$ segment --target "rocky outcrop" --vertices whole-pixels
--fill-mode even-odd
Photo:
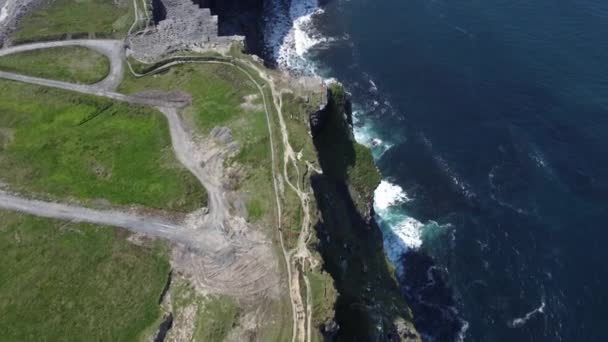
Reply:
[[[360,341],[419,341],[420,337],[413,326],[411,313],[392,271],[388,265],[384,251],[382,234],[372,218],[371,204],[373,191],[380,181],[379,175],[368,150],[354,141],[351,124],[350,107],[347,96],[339,84],[329,85],[328,102],[326,107],[310,115],[310,127],[319,160],[323,173],[311,176],[311,184],[314,192],[320,219],[316,226],[318,240],[317,249],[323,258],[324,268],[332,277],[339,295],[335,307],[335,321],[338,325],[323,330],[325,337],[329,340]]]
[[[200,51],[210,50],[217,51],[227,51],[235,41],[242,41],[245,37],[237,36],[220,36],[218,29],[218,17],[211,14],[210,8],[201,8],[190,0],[153,0],[153,11],[156,25],[134,34],[128,39],[129,55],[141,62],[152,63],[172,53],[189,50]]]
[[[155,342],[163,342],[165,339],[170,329],[172,328],[173,324],[173,315],[172,313],[168,313],[164,318],[163,320],[159,326],[158,330],[153,340]]]
[[[12,45],[11,44],[9,37],[14,30],[19,19],[31,11],[43,1],[39,0],[8,0],[2,1],[0,0],[0,48]]]

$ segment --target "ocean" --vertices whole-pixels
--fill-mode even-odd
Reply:
[[[341,81],[352,95],[356,139],[371,148],[383,180],[375,195],[376,219],[383,230],[386,253],[397,268],[402,285],[417,318],[415,323],[427,341],[607,341],[608,331],[604,326],[608,313],[608,203],[608,2],[597,0],[471,0],[325,0],[276,0],[267,12],[265,53],[276,61],[277,67],[296,73],[312,73]]]

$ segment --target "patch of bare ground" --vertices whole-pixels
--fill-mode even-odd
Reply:
[[[0,127],[0,150],[6,148],[14,138],[14,130],[9,128],[4,128]]]
[[[264,109],[262,105],[258,103],[256,105],[256,102],[259,98],[259,94],[252,94],[243,97],[243,101],[241,104],[241,108],[242,108],[249,111],[261,111]]]
[[[155,90],[150,90],[148,91],[140,92],[132,95],[134,97],[144,99],[153,99],[162,101],[167,102],[175,102],[182,103],[186,106],[191,104],[193,98],[188,94],[184,92],[176,91],[167,92]]]

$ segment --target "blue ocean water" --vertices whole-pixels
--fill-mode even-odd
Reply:
[[[353,96],[358,139],[372,147],[384,181],[376,196],[376,209],[385,235],[387,251],[400,270],[418,319],[417,323],[428,339],[445,340],[462,338],[468,341],[608,341],[605,323],[608,318],[608,148],[608,2],[599,0],[470,0],[328,0],[305,26],[313,26],[303,57],[314,63],[317,73],[343,81]],[[409,259],[400,257],[405,250],[416,251]]]

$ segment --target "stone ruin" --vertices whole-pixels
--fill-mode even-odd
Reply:
[[[152,63],[172,53],[183,51],[194,51],[198,52],[211,51],[223,52],[228,50],[234,41],[242,42],[245,38],[241,36],[218,36],[218,17],[211,14],[210,8],[201,8],[191,0],[155,0],[150,2],[154,19],[152,25],[141,31],[130,35],[127,41],[130,56],[141,62]]]

